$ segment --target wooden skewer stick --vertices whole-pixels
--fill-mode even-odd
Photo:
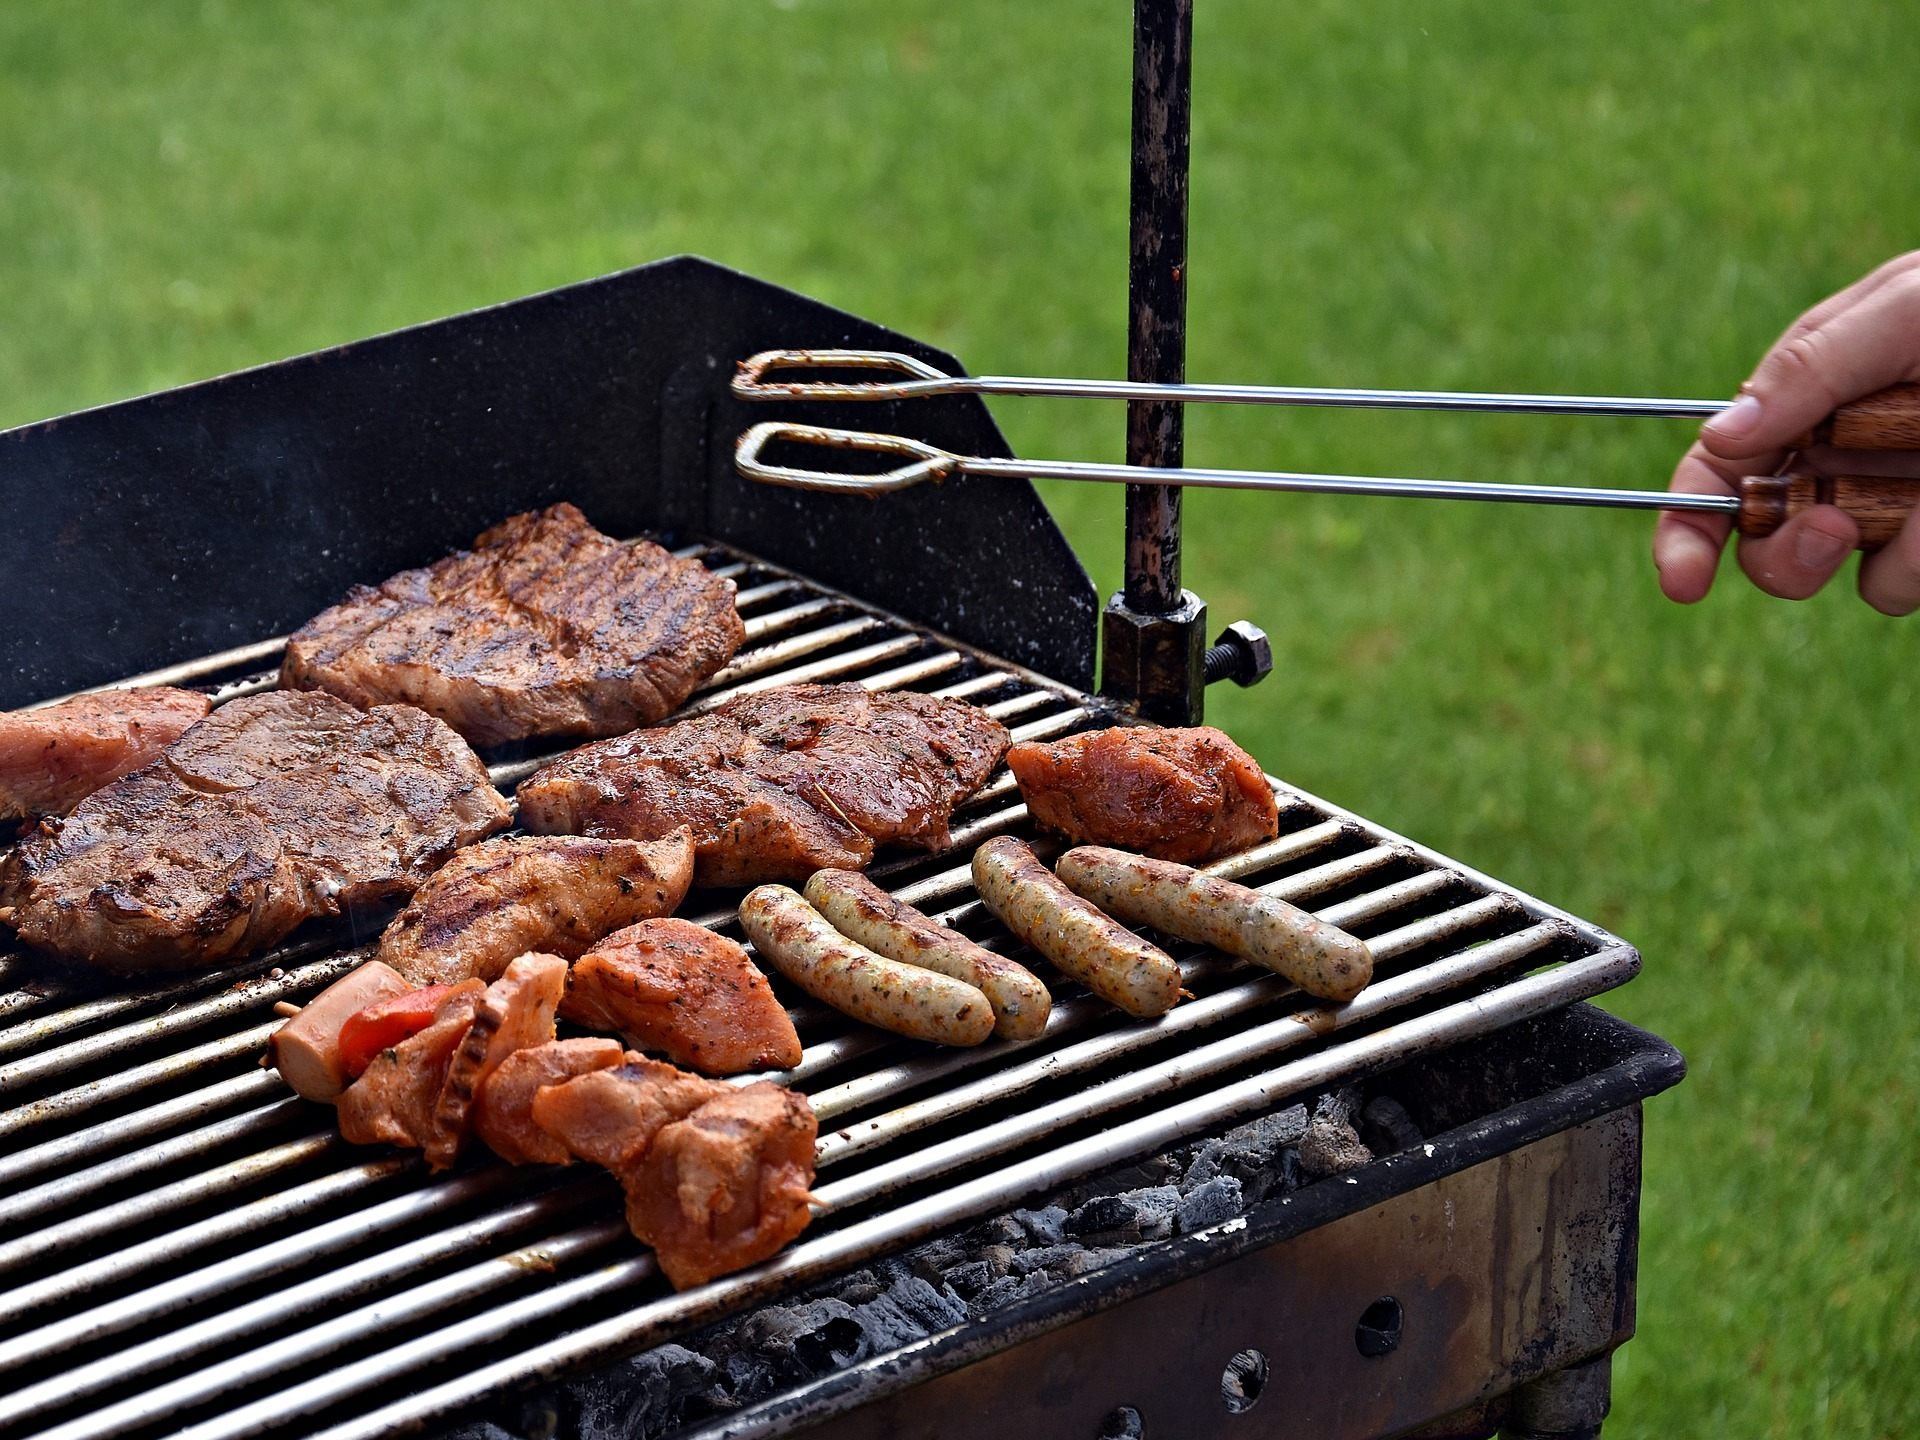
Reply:
[[[281,1017],[290,1018],[300,1013],[303,1007],[299,1005],[282,999],[273,1006],[274,1012]]]

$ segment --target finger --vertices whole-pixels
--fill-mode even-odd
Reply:
[[[1877,291],[1890,281],[1920,268],[1920,249],[1889,260],[1864,277],[1824,300],[1807,311],[1785,330],[1775,343],[1775,348],[1804,334],[1819,328],[1838,315],[1848,310]]]
[[[1920,608],[1920,509],[1908,517],[1895,539],[1863,562],[1859,581],[1860,594],[1868,604],[1888,615],[1901,616]]]
[[[1920,347],[1915,337],[1920,328],[1920,268],[1910,268],[1890,277],[1856,303],[1770,350],[1737,400],[1703,426],[1700,438],[1709,451],[1725,460],[1741,460],[1787,444],[1843,404],[1900,381],[1920,377]]]
[[[1712,586],[1720,555],[1733,525],[1730,516],[1693,512],[1664,512],[1656,524],[1652,540],[1653,556],[1663,594],[1678,603],[1692,604],[1705,597]],[[1668,487],[1672,493],[1734,495],[1742,474],[1755,473],[1745,466],[1722,461],[1697,443],[1684,455]]]
[[[1763,538],[1742,540],[1737,554],[1741,567],[1758,588],[1781,599],[1803,600],[1818,592],[1832,577],[1859,543],[1859,529],[1851,517],[1835,506],[1816,506],[1789,520],[1774,533]]]

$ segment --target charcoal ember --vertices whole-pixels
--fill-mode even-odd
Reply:
[[[1019,1252],[1012,1245],[999,1244],[986,1246],[980,1253],[979,1258],[990,1266],[995,1276],[1003,1276],[1011,1272],[1016,1257]]]
[[[680,1427],[689,1402],[706,1391],[719,1373],[719,1367],[706,1357],[676,1344],[666,1344],[628,1359],[577,1382],[572,1388],[579,1405],[578,1419],[569,1431],[581,1440],[650,1440]]]
[[[1064,1264],[1075,1256],[1084,1253],[1086,1247],[1074,1243],[1040,1247],[1019,1253],[1014,1257],[1010,1273],[1020,1276],[1051,1269]]]
[[[862,1311],[840,1299],[823,1298],[788,1306],[769,1306],[748,1316],[736,1333],[741,1355],[760,1357],[776,1376],[789,1380],[805,1380],[865,1357]],[[761,1367],[748,1364],[741,1368],[749,1374]]]
[[[947,1271],[974,1257],[974,1249],[961,1237],[943,1237],[921,1246],[906,1257],[910,1273],[930,1282],[938,1283]]]
[[[526,1440],[525,1436],[518,1436],[490,1421],[480,1421],[444,1433],[443,1440]]]
[[[1052,1205],[1037,1211],[1016,1209],[1012,1217],[1021,1227],[1029,1243],[1042,1246],[1059,1245],[1066,1239],[1065,1223],[1069,1212],[1064,1206]]]
[[[977,1247],[983,1248],[992,1246],[1019,1247],[1028,1243],[1027,1231],[1012,1214],[995,1217],[969,1233],[968,1239]]]
[[[960,1297],[944,1285],[938,1288],[918,1276],[910,1275],[896,1282],[875,1301],[856,1312],[863,1329],[866,1355],[876,1354],[918,1341],[933,1333],[963,1323],[968,1317],[968,1307]]]
[[[1376,1155],[1392,1154],[1413,1148],[1424,1140],[1424,1134],[1401,1103],[1389,1096],[1376,1096],[1365,1105],[1361,1112],[1358,1130],[1362,1142]]]
[[[1073,1247],[1073,1253],[1060,1265],[1052,1269],[1051,1273],[1060,1278],[1074,1278],[1091,1273],[1133,1253],[1132,1247],[1120,1246],[1095,1248]]]
[[[969,1302],[968,1308],[971,1315],[978,1317],[997,1311],[1020,1300],[1056,1287],[1059,1282],[1043,1269],[1024,1275],[1007,1275],[995,1280]]]
[[[1181,1188],[1187,1192],[1223,1174],[1240,1180],[1248,1204],[1293,1188],[1298,1179],[1285,1176],[1285,1158],[1308,1129],[1309,1117],[1304,1105],[1298,1105],[1258,1118],[1202,1145],[1183,1176]]]
[[[973,1260],[954,1267],[946,1272],[942,1278],[945,1284],[963,1299],[972,1300],[997,1278],[992,1267],[985,1260]]]
[[[1316,1105],[1314,1115],[1298,1145],[1301,1168],[1311,1176],[1325,1176],[1343,1173],[1367,1164],[1373,1159],[1373,1154],[1361,1140],[1352,1122],[1359,1107],[1357,1091],[1347,1090],[1324,1096]]]
[[[1072,1212],[1066,1222],[1067,1233],[1090,1243],[1137,1242],[1167,1238],[1172,1232],[1173,1216],[1180,1199],[1180,1191],[1172,1185],[1158,1185],[1093,1199]]]
[[[1219,1174],[1192,1188],[1182,1197],[1176,1210],[1176,1230],[1183,1235],[1220,1224],[1242,1212],[1245,1203],[1241,1181],[1235,1175]]]
[[[881,1276],[869,1269],[860,1269],[843,1278],[833,1292],[833,1297],[853,1306],[859,1306],[870,1302],[884,1293],[891,1280]]]

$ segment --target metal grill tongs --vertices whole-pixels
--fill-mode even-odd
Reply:
[[[1801,472],[1745,478],[1737,495],[1698,495],[1667,492],[1197,467],[1160,468],[1125,464],[966,456],[902,435],[765,421],[746,429],[736,445],[736,467],[744,477],[770,484],[840,494],[885,494],[954,475],[1566,505],[1726,514],[1746,536],[1765,536],[1814,504],[1834,504],[1856,519],[1863,550],[1883,546],[1897,534],[1920,496],[1920,480],[1874,475],[1838,476]],[[1291,387],[992,376],[954,376],[905,353],[818,349],[764,351],[739,364],[731,393],[749,401],[893,401],[951,395],[1043,396],[1206,403],[1705,419],[1721,411],[1728,401],[1593,396]],[[1920,450],[1920,384],[1899,384],[1841,408],[1793,447],[1796,452],[1817,444],[1858,451]],[[908,463],[870,475],[771,464],[762,453],[776,442],[898,457]],[[882,372],[892,378],[857,381],[768,379],[775,371],[850,370]]]

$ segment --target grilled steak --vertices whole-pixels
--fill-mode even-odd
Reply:
[[[280,680],[287,687],[325,690],[361,706],[401,700],[439,717],[477,746],[533,736],[603,736],[658,722],[731,658],[744,638],[731,580],[716,579],[696,560],[679,559],[652,543],[619,544],[591,526],[577,508],[564,503],[509,518],[478,536],[473,549],[395,576],[376,588],[359,587],[292,635],[286,648]]]
[[[1117,727],[1074,735],[1050,744],[1023,743],[1012,747],[1006,758],[1035,821],[1072,839],[1138,851],[1157,858],[1193,864],[1238,851],[1277,834],[1277,804],[1260,766],[1225,734],[1212,726],[1177,729]]]
[[[457,847],[505,826],[510,812],[473,752],[443,724],[409,706],[382,706],[364,714],[327,695],[271,692],[232,701],[186,733],[154,762],[90,795],[65,821],[45,822],[19,845],[0,875],[0,893],[15,906],[14,924],[25,942],[112,972],[206,967],[272,944],[306,919],[409,894]]]
[[[376,958],[392,966],[416,985],[449,983],[472,975],[492,982],[514,958],[533,950],[573,959],[600,937],[635,922],[670,913],[684,896],[694,873],[691,837],[684,831],[651,844],[570,836],[502,836],[463,849],[427,880],[383,934]]]
[[[687,920],[651,919],[606,936],[572,966],[559,1014],[587,1028],[618,1033],[638,1049],[662,1051],[675,1063],[712,1075],[731,1075],[765,1067],[789,1068],[799,1063],[803,1051],[792,1021],[745,950],[737,943]]]
[[[521,822],[529,831],[654,839],[690,825],[696,845],[696,884],[714,885],[801,879],[822,868],[863,869],[878,843],[897,842],[935,851],[949,844],[948,823],[954,806],[983,782],[1008,748],[1007,730],[976,706],[910,692],[871,692],[857,684],[789,686],[741,696],[695,718],[590,744],[531,775],[518,789]]]
[[[0,713],[0,821],[64,813],[94,790],[146,764],[210,711],[210,699],[199,692],[161,687],[82,695],[42,709]]]

